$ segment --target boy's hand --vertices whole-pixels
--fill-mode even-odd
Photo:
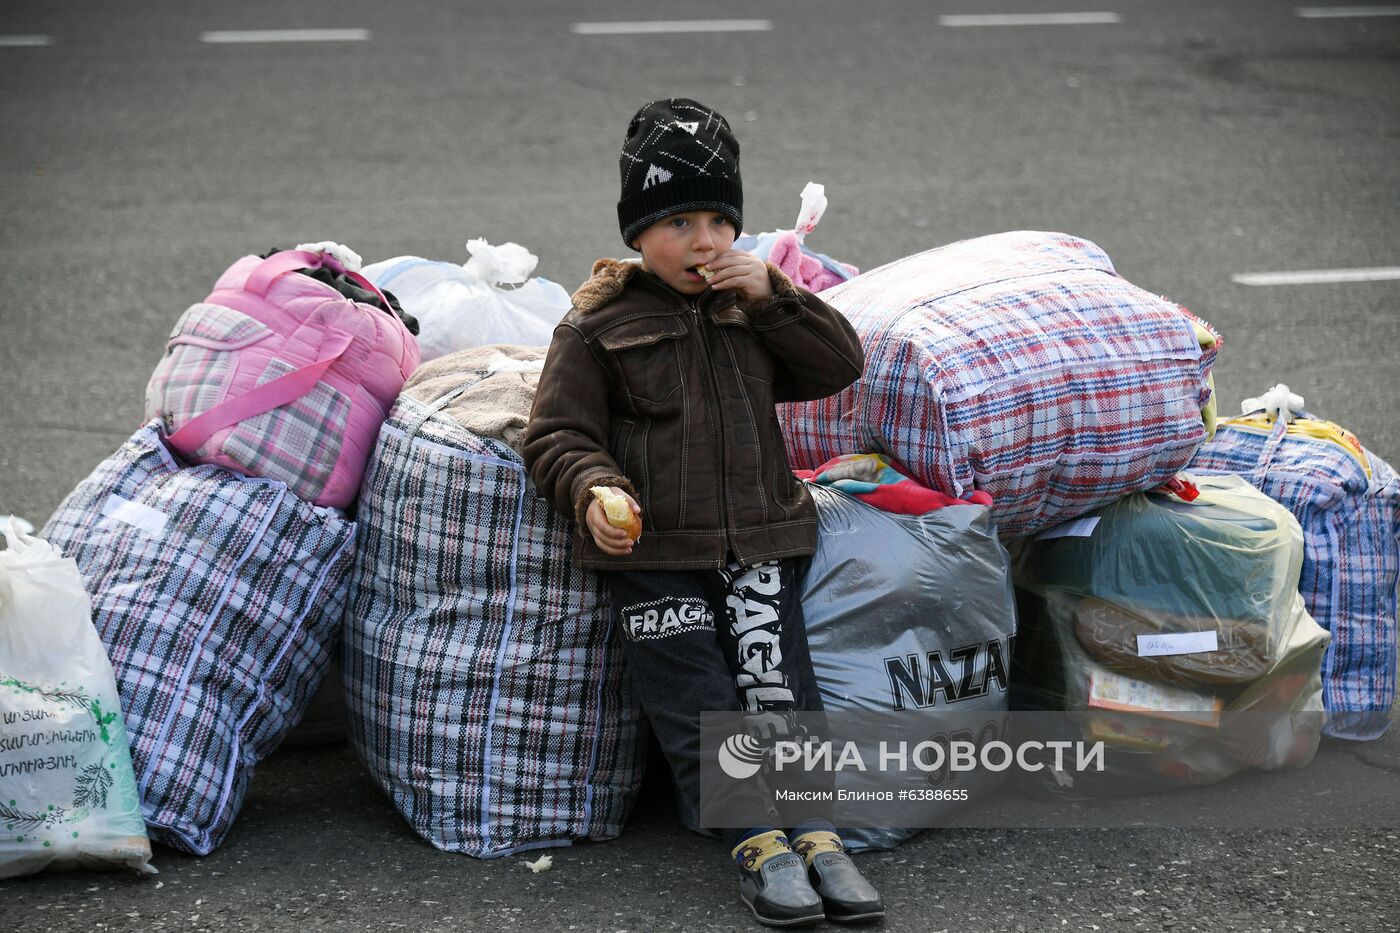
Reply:
[[[615,527],[609,523],[601,502],[595,498],[590,504],[585,515],[586,525],[596,545],[608,556],[623,556],[631,553],[634,543],[626,530]],[[641,509],[632,497],[617,487],[610,487],[613,492],[626,498],[634,513],[640,515]]]
[[[764,261],[750,253],[735,249],[731,249],[705,265],[714,276],[708,282],[710,289],[736,291],[740,297],[752,301],[765,300],[773,296],[772,284]]]

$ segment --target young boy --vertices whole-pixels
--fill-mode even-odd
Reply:
[[[632,119],[623,148],[618,216],[624,243],[641,253],[641,263],[600,259],[553,336],[526,435],[525,459],[536,487],[579,526],[576,561],[605,575],[630,674],[689,812],[698,811],[701,710],[775,712],[822,709],[807,649],[798,585],[817,541],[815,503],[789,470],[774,404],[832,395],[860,377],[864,358],[858,338],[845,318],[768,264],[731,246],[743,224],[738,144],[723,116],[691,99],[647,103]],[[729,835],[743,899],[762,922],[778,925],[834,920],[875,920],[884,913],[879,895],[854,867],[829,822],[808,820],[789,835],[764,825]],[[619,493],[646,528],[638,535],[610,523],[592,487]]]

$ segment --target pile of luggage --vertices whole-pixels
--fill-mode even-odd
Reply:
[[[348,599],[357,525],[348,515],[385,411],[419,361],[411,317],[358,272],[359,257],[336,244],[311,244],[238,260],[219,278],[212,293],[180,316],[147,388],[147,422],[64,499],[39,536],[76,564],[91,602],[91,622],[105,647],[119,695],[142,818],[153,839],[188,852],[207,855],[222,842],[239,811],[257,762],[275,749],[299,718],[325,673]],[[61,865],[82,842],[65,820],[52,820],[32,840]],[[86,731],[66,733],[81,745]],[[74,798],[73,815],[88,810]]]
[[[849,279],[821,294],[856,326],[866,350],[865,374],[839,395],[779,409],[793,465],[809,469],[847,451],[884,455],[914,480],[954,496],[988,492],[998,534],[1018,555],[1010,570],[1020,607],[1012,708],[1081,711],[1085,734],[1142,754],[1115,776],[1079,784],[1076,794],[1132,792],[1215,781],[1248,767],[1299,767],[1311,761],[1320,734],[1372,740],[1384,732],[1395,697],[1397,586],[1400,581],[1400,482],[1390,467],[1337,426],[1265,398],[1241,417],[1218,423],[1211,374],[1221,338],[1210,326],[1184,309],[1122,280],[1095,244],[1062,234],[1023,231],[965,241],[902,259]],[[1233,727],[1271,731],[1267,736],[1231,734]],[[1138,646],[1139,637],[1159,645],[1150,658]],[[1192,721],[1178,729],[1171,720],[1184,710]]]
[[[136,798],[152,839],[206,855],[228,835],[256,765],[289,734],[337,658],[349,738],[367,770],[414,829],[437,847],[483,857],[620,834],[645,770],[646,728],[625,682],[605,588],[571,561],[573,528],[531,486],[518,451],[550,329],[569,307],[558,285],[530,277],[534,256],[478,242],[466,265],[402,256],[364,269],[347,248],[325,243],[238,260],[177,323],[147,391],[147,422],[67,497],[40,535],[76,563],[120,698]],[[1204,320],[1123,280],[1097,245],[1066,234],[1025,231],[982,237],[917,254],[861,274],[782,230],[740,242],[789,266],[853,323],[867,352],[864,376],[836,397],[780,408],[790,462],[811,485],[822,529],[803,595],[814,667],[828,710],[945,709],[997,716],[1012,709],[1077,711],[1084,735],[1136,753],[1118,773],[1073,785],[1074,794],[1205,784],[1246,768],[1298,768],[1312,759],[1321,733],[1370,740],[1386,729],[1395,689],[1400,478],[1344,430],[1280,403],[1217,424],[1211,374],[1221,338]],[[850,834],[854,846],[893,846],[915,830],[892,828]],[[1233,725],[1237,712],[1271,713],[1267,729]],[[35,841],[62,835],[58,819],[35,822]]]

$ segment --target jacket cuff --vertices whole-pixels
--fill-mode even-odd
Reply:
[[[755,330],[768,330],[799,320],[803,317],[804,294],[781,269],[771,262],[765,262],[773,292],[771,297],[755,301],[741,301],[736,304],[749,316]]]
[[[638,499],[636,491],[629,480],[605,467],[596,467],[582,473],[575,479],[572,494],[574,506],[574,517],[581,535],[586,534],[586,513],[594,497],[589,490],[593,486],[616,486],[634,498]]]

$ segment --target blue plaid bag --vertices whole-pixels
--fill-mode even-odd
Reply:
[[[158,420],[142,428],[68,495],[41,534],[77,562],[93,603],[93,621],[110,655],[125,716],[144,817],[155,840],[188,852],[207,855],[222,842],[240,808],[257,763],[273,750],[300,717],[325,672],[347,596],[356,527],[337,510],[312,506],[275,480],[249,479],[212,465],[183,468],[166,449]]]
[[[1289,423],[1259,414],[1222,421],[1214,438],[1199,450],[1188,468],[1193,472],[1238,474],[1292,511],[1304,532],[1304,559],[1299,587],[1310,615],[1333,636],[1322,661],[1323,700],[1329,716],[1324,731],[1331,736],[1360,740],[1376,739],[1385,732],[1396,693],[1398,608],[1397,587],[1400,582],[1400,476],[1341,427],[1304,413]]]
[[[639,709],[624,687],[621,654],[601,580],[571,562],[571,526],[530,485],[521,458],[504,442],[472,433],[442,409],[486,374],[466,371],[458,385],[428,404],[402,394],[379,436],[360,499],[360,530],[350,611],[345,620],[343,659],[351,740],[372,776],[415,830],[437,848],[484,857],[619,835],[641,782],[645,749]]]

